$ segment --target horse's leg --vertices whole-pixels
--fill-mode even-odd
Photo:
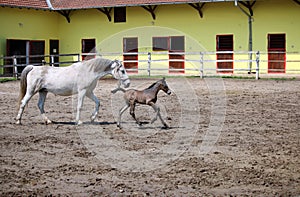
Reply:
[[[86,90],[85,89],[78,92],[78,100],[77,109],[76,120],[76,124],[78,125],[80,125],[84,122],[80,121],[80,114],[82,109],[84,98],[86,94]]]
[[[24,111],[26,105],[32,97],[34,95],[33,91],[27,91],[21,102],[17,117],[16,118],[16,124],[21,124],[21,121],[22,115]]]
[[[169,127],[164,121],[161,116],[160,112],[160,108],[157,106],[152,102],[151,102],[147,105],[149,105],[153,108],[156,113],[156,116],[152,119],[151,124],[155,122],[157,119],[158,116],[159,118],[164,126],[164,127],[168,128]]]
[[[46,91],[40,91],[39,94],[38,106],[41,113],[41,115],[46,124],[50,124],[52,123],[51,120],[48,119],[45,114],[44,107],[45,100],[48,92]]]
[[[120,109],[119,114],[117,125],[120,129],[121,127],[121,118],[122,114],[131,106],[128,104],[125,105],[125,106]]]
[[[95,119],[98,114],[99,109],[100,105],[100,103],[99,99],[95,96],[93,92],[89,93],[87,93],[86,96],[95,102],[95,108],[94,112],[93,112],[91,117],[91,121],[94,122]]]

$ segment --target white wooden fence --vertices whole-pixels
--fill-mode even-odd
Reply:
[[[28,65],[30,61],[30,58],[40,58],[43,60],[39,63],[35,63],[34,65],[41,65],[46,64],[52,66],[60,66],[69,65],[72,63],[80,61],[82,55],[93,57],[95,56],[99,56],[110,59],[116,59],[123,60],[124,55],[130,55],[137,56],[137,60],[128,60],[122,62],[124,63],[135,63],[138,67],[133,69],[128,69],[129,72],[133,72],[139,75],[145,75],[149,76],[158,75],[171,75],[169,73],[181,71],[181,75],[185,76],[190,75],[199,76],[202,78],[206,76],[239,74],[255,76],[256,79],[259,79],[261,73],[266,73],[279,71],[282,72],[282,69],[270,69],[267,65],[271,62],[284,63],[284,68],[283,73],[300,75],[300,52],[289,53],[285,52],[284,53],[284,60],[276,60],[270,61],[268,57],[271,53],[255,51],[222,51],[218,52],[179,52],[175,53],[165,52],[150,52],[128,53],[106,53],[70,54],[48,55],[22,56],[0,57],[0,76],[10,75],[17,78],[20,74],[19,67],[24,67]],[[179,69],[169,68],[169,62],[184,62],[184,68]],[[216,67],[218,62],[232,62],[233,67],[225,69]],[[221,60],[216,57],[220,54],[233,54],[233,59]],[[169,55],[180,55],[184,57],[183,59],[170,59]],[[18,60],[22,59],[26,59],[25,63],[19,63]],[[4,70],[9,68],[11,72],[5,74]],[[54,61],[56,57],[59,57],[59,62]],[[282,52],[271,52],[277,54],[275,53],[281,54]]]

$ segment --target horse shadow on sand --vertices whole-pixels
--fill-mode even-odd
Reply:
[[[186,127],[174,126],[175,127],[170,126],[166,127],[162,126],[158,126],[154,125],[151,126],[151,122],[147,121],[142,121],[144,122],[140,122],[140,125],[133,126],[141,130],[146,129],[161,129],[165,130],[178,129],[183,129]],[[87,121],[82,123],[83,127],[85,125],[95,125],[104,126],[113,125],[117,125],[117,122],[113,121],[115,122],[102,121],[104,122],[95,122]],[[76,126],[77,125],[75,121],[69,121],[65,122],[61,121],[52,121],[52,124],[57,125],[72,125]],[[125,122],[124,124],[126,124]],[[118,128],[117,126],[116,128]]]

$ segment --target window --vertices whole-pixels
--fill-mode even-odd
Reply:
[[[87,54],[90,53],[94,53],[96,52],[95,47],[96,47],[96,43],[95,39],[82,39],[82,51],[83,55],[82,56],[82,60],[86,60],[90,59],[95,58],[95,54]]]
[[[184,51],[184,37],[182,36],[173,36],[169,37],[153,37],[152,41],[153,45],[153,51],[170,51],[174,52],[178,51],[180,52]]]
[[[126,22],[126,7],[115,7],[114,10],[114,22],[117,23],[122,22]]]
[[[184,51],[184,37],[182,36],[172,36],[174,37],[170,37],[170,51]]]
[[[217,38],[217,51],[233,51],[233,35],[218,35]]]
[[[269,34],[268,37],[268,49],[275,50],[283,50],[284,52],[285,48],[285,34]]]
[[[153,37],[152,41],[153,43],[153,51],[167,51],[169,48],[169,37]]]
[[[221,73],[223,72],[227,73],[231,73],[233,72],[233,54],[231,51],[233,51],[233,35],[217,35],[216,39],[217,41],[216,46],[217,44],[217,51],[229,51],[228,53],[217,53],[217,69],[221,69],[217,71]],[[228,61],[225,61],[222,62],[222,60],[226,60]],[[228,60],[232,60],[232,61],[229,61]]]
[[[153,51],[168,51],[170,52],[169,57],[169,72],[172,73],[184,73],[184,58],[185,58],[184,54],[171,54],[173,53],[180,52],[184,52],[185,50],[185,44],[184,40],[185,40],[184,36],[171,36],[169,37],[153,37],[152,40],[152,47]]]

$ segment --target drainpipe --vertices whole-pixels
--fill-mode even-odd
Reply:
[[[249,37],[248,44],[248,51],[251,52],[252,52],[253,48],[252,45],[253,47],[252,42],[253,44],[252,39],[252,23],[253,19],[251,15],[249,14],[242,8],[240,6],[238,3],[238,0],[235,0],[235,6],[239,8],[248,18]],[[248,74],[250,74],[252,69],[252,53],[247,54],[249,55],[248,70]]]
[[[54,9],[51,3],[51,0],[46,0],[46,2],[47,4],[50,9],[50,10],[54,10]]]

